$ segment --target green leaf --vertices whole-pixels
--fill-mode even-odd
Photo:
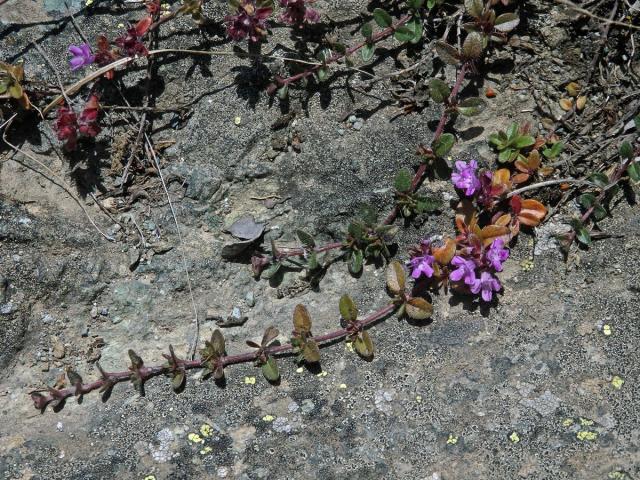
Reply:
[[[280,100],[285,100],[288,96],[288,85],[285,85],[283,86],[277,90],[277,95]]]
[[[222,333],[218,328],[212,333],[211,342],[215,356],[220,357],[224,355],[225,351],[225,341],[224,337]]]
[[[414,39],[414,32],[405,25],[404,25],[397,28],[394,33],[394,37],[401,42],[408,42]]]
[[[353,238],[357,240],[361,240],[363,238],[364,234],[364,229],[363,225],[359,222],[353,222],[348,225],[348,232]]]
[[[377,221],[378,215],[376,209],[372,205],[368,204],[362,204],[359,209],[358,216],[366,225],[374,225]]]
[[[317,258],[317,255],[315,251],[312,251],[309,255],[308,257],[307,264],[309,270],[316,270],[320,266],[319,262]]]
[[[363,252],[360,250],[354,250],[351,255],[348,267],[350,274],[356,275],[360,273],[362,269],[363,263]]]
[[[326,81],[329,75],[329,69],[325,67],[324,67],[317,69],[317,73],[318,79],[321,83],[322,82]]]
[[[432,78],[429,83],[429,89],[430,95],[433,100],[438,103],[443,103],[449,98],[450,94],[450,89],[448,85],[443,81],[436,78]]]
[[[631,162],[627,168],[627,175],[628,173],[630,179],[634,182],[636,182],[640,181],[640,164],[636,162]]]
[[[519,127],[517,123],[516,122],[512,122],[508,128],[506,132],[507,140],[510,142],[514,140],[518,135]]]
[[[609,179],[606,174],[600,172],[596,172],[592,174],[591,174],[588,178],[593,184],[600,188],[605,188],[609,183]]]
[[[8,88],[8,83],[2,80],[0,80],[0,95],[5,94]]]
[[[640,115],[636,115],[633,119],[635,126],[636,130],[640,131]]]
[[[398,295],[404,292],[406,284],[406,273],[402,265],[396,260],[392,260],[389,264],[386,270],[386,282],[388,290],[394,295]]]
[[[415,320],[423,320],[430,317],[433,312],[433,305],[423,298],[419,297],[415,297],[408,300],[405,304],[406,314],[411,318]]]
[[[578,198],[578,202],[583,208],[588,209],[592,207],[596,202],[597,201],[595,195],[594,195],[590,193],[586,193],[582,195]]]
[[[498,160],[501,163],[507,163],[511,161],[511,154],[515,151],[509,148],[506,148],[499,153]]]
[[[313,237],[309,234],[301,230],[297,230],[296,233],[301,242],[305,247],[309,249],[313,249],[316,245]]]
[[[467,59],[474,60],[479,59],[482,54],[483,48],[483,36],[478,32],[469,32],[463,43],[462,50],[462,55]]]
[[[293,317],[294,331],[300,334],[305,335],[310,333],[312,325],[312,321],[309,313],[305,306],[301,304],[297,304],[294,309]]]
[[[144,363],[141,357],[136,354],[136,352],[129,348],[128,353],[128,354],[130,358],[132,366],[134,369],[138,369],[142,368]]]
[[[423,31],[423,27],[421,19],[418,17],[413,17],[406,25],[406,27],[411,30],[413,34],[413,38],[409,40],[412,44],[416,44],[422,39]]]
[[[384,9],[376,8],[373,12],[373,16],[376,23],[382,28],[386,28],[392,26],[392,17]]]
[[[473,116],[478,114],[482,112],[486,106],[486,102],[480,98],[475,97],[471,98],[468,98],[459,103],[457,107],[458,112],[465,116]]]
[[[278,262],[276,262],[263,271],[261,275],[263,279],[269,279],[275,276],[278,272],[282,266],[282,263]]]
[[[82,377],[76,372],[70,368],[68,368],[66,373],[69,379],[70,384],[73,386],[82,385],[83,383]]]
[[[501,32],[509,32],[516,28],[519,24],[520,20],[518,15],[514,13],[505,13],[500,15],[495,19],[495,23],[494,25],[495,29]]]
[[[535,138],[532,136],[524,135],[526,136],[519,136],[510,144],[517,149],[520,149],[524,148],[529,147],[535,144]]]
[[[305,361],[309,363],[315,363],[319,362],[320,358],[320,352],[318,347],[314,340],[308,340],[305,344],[302,351],[303,356]]]
[[[499,147],[503,145],[503,140],[499,133],[492,133],[494,134],[490,134],[488,138],[488,142],[497,147]]]
[[[424,0],[408,0],[407,3],[408,7],[412,9],[416,10],[422,7]]]
[[[433,145],[433,150],[436,156],[442,158],[451,150],[455,142],[455,138],[453,134],[449,133],[443,133],[437,141]]]
[[[280,374],[278,368],[275,358],[271,357],[268,357],[267,361],[261,365],[261,369],[264,376],[268,381],[272,382],[276,382],[280,378]]]
[[[358,312],[357,308],[355,304],[350,296],[345,294],[340,298],[339,305],[339,310],[341,315],[343,319],[349,323],[352,323],[357,320]]]
[[[277,328],[273,326],[270,326],[266,328],[261,341],[261,345],[262,347],[266,347],[270,345],[278,336],[279,332]]]
[[[427,8],[431,10],[436,5],[436,1],[438,0],[427,0]]]
[[[367,63],[371,61],[374,55],[375,48],[375,44],[367,44],[362,47],[361,52],[361,56],[364,62]]]
[[[171,381],[172,387],[174,391],[177,391],[181,389],[185,382],[185,374],[183,371],[179,371],[174,374]]]
[[[586,246],[591,246],[591,238],[588,229],[584,225],[580,219],[573,219],[571,223],[573,228],[576,233],[576,237],[579,242]]]
[[[442,207],[442,203],[439,199],[424,197],[417,198],[415,210],[417,214],[424,213],[433,212],[438,210]]]
[[[562,151],[565,145],[561,142],[555,142],[551,147],[547,148],[544,149],[542,153],[546,158],[551,159],[558,157],[559,155]]]
[[[483,11],[484,7],[482,0],[464,0],[464,4],[466,12],[471,16],[476,18],[480,17]]]
[[[356,351],[359,355],[366,359],[371,359],[374,354],[374,348],[373,343],[367,331],[361,331],[355,339],[353,343]]]
[[[361,30],[361,34],[368,40],[372,37],[373,31],[372,25],[370,23],[366,23],[362,25]]]
[[[394,186],[397,191],[404,193],[410,191],[411,187],[413,176],[410,170],[406,168],[402,168],[396,175],[394,182]]]
[[[619,149],[620,156],[623,158],[628,159],[632,158],[633,154],[633,148],[630,142],[626,141],[621,144],[621,145]]]
[[[435,47],[436,53],[441,60],[445,63],[452,65],[458,65],[460,62],[460,54],[456,48],[446,43],[447,42],[437,41]]]
[[[596,221],[599,221],[605,218],[608,214],[605,208],[601,205],[597,203],[594,207],[593,212],[593,216]]]
[[[21,98],[23,94],[23,90],[21,86],[17,83],[14,83],[9,87],[8,92],[9,94],[12,98],[17,99]]]

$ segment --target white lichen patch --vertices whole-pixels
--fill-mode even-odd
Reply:
[[[391,390],[377,390],[374,397],[374,402],[376,409],[386,414],[390,414],[392,411],[392,402],[395,397],[395,392]]]

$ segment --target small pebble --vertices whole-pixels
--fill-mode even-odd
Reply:
[[[252,307],[255,306],[255,296],[253,292],[248,292],[245,297],[245,301],[248,307]]]
[[[363,123],[360,121],[356,121],[353,125],[353,129],[357,131],[361,130],[363,126]]]

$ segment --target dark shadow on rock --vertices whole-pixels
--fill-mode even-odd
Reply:
[[[485,129],[481,126],[474,126],[458,132],[459,135],[462,140],[467,141],[478,137],[483,134]]]
[[[450,296],[448,301],[449,305],[453,307],[462,304],[464,310],[470,312],[475,312],[479,310],[480,314],[484,317],[488,317],[492,308],[496,308],[498,304],[498,297],[496,293],[490,302],[481,301],[479,297],[455,293]]]

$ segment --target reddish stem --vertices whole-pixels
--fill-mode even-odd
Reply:
[[[279,250],[277,255],[278,259],[297,256],[301,256],[305,255],[306,251],[304,248],[297,247],[299,248],[283,248]],[[312,250],[316,253],[320,253],[328,251],[335,249],[341,248],[345,245],[341,242],[334,242],[320,247],[316,247]]]
[[[285,86],[307,77],[329,64],[334,63],[343,58],[356,52],[368,44],[374,44],[386,38],[395,32],[396,29],[406,23],[412,18],[409,14],[402,17],[394,24],[373,35],[370,40],[367,40],[349,48],[345,53],[336,53],[327,59],[320,65],[315,65],[300,73],[283,79],[281,78],[275,79],[279,86]]]
[[[86,394],[99,389],[108,384],[114,385],[118,383],[131,380],[131,370],[122,372],[106,373],[106,378],[102,378],[93,382],[80,385],[78,390],[82,394]],[[72,396],[76,393],[76,386],[62,389],[47,394],[31,393],[36,408],[43,409],[52,401],[60,401]],[[397,307],[395,303],[390,303],[359,322],[359,327],[363,328],[391,314]],[[143,381],[156,376],[172,373],[173,368],[169,366],[153,366],[143,367],[136,371]],[[251,362],[256,359],[256,350],[240,354],[221,357],[221,366]],[[346,327],[338,330],[309,338],[317,343],[325,343],[348,336],[352,331]],[[206,361],[201,360],[178,360],[178,367],[187,370],[206,368]],[[295,348],[291,343],[263,349],[266,355],[281,355],[286,354]]]
[[[457,76],[456,80],[444,109],[433,137],[432,144],[436,142],[442,135],[450,114],[450,107],[456,104],[457,100],[457,96],[469,68],[469,64],[464,62]],[[411,187],[408,193],[412,193],[415,192],[422,181],[426,172],[427,164],[423,162],[419,167],[412,180]],[[399,212],[399,209],[396,205],[384,221],[385,226],[394,222]]]
[[[580,218],[580,220],[583,224],[589,220],[595,208],[605,197],[609,188],[617,183],[622,177],[635,157],[635,153],[632,157],[626,160],[613,172],[609,178],[609,184],[606,188],[602,190],[593,206],[587,209],[584,214]],[[572,231],[567,238],[568,242],[566,246],[567,252],[575,239],[577,233],[576,231]]]

